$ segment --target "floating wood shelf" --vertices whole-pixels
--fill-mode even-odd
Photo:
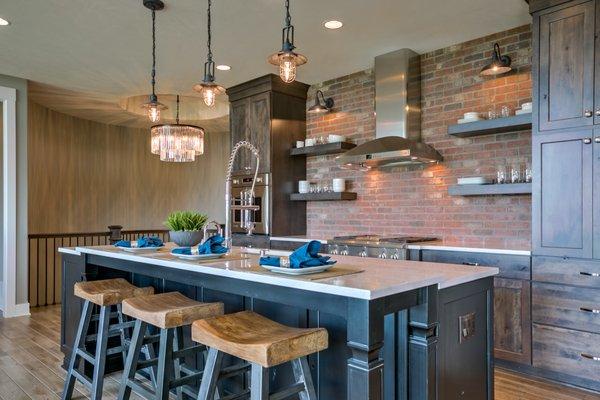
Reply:
[[[477,185],[458,185],[450,186],[448,190],[449,195],[454,196],[469,196],[492,195],[509,195],[532,194],[532,183],[517,183],[515,184],[499,184]]]
[[[469,137],[501,133],[528,130],[532,128],[532,114],[530,113],[489,120],[484,120],[448,126],[448,134],[459,137]]]
[[[331,201],[352,200],[356,200],[357,194],[353,192],[329,192],[325,193],[295,193],[291,194],[290,199],[293,201]]]
[[[346,142],[336,142],[334,143],[329,143],[299,148],[294,148],[290,150],[290,155],[295,156],[305,155],[306,156],[313,156],[333,154],[342,153],[355,147],[357,145],[352,143]]]

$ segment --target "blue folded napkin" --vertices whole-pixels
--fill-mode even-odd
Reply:
[[[311,267],[336,264],[336,261],[331,261],[329,256],[320,256],[318,253],[322,244],[318,241],[311,241],[297,249],[289,256],[290,264],[290,268],[300,268]],[[273,257],[269,256],[260,258],[260,265],[275,266],[280,267],[280,257]]]
[[[160,238],[156,237],[140,237],[137,241],[137,248],[156,247],[160,247],[164,246],[163,242]],[[114,244],[114,246],[119,247],[131,248],[131,241],[121,240]]]
[[[225,239],[220,235],[216,235],[209,238],[203,243],[198,246],[198,254],[204,255],[211,254],[221,254],[225,253],[229,250],[222,245]],[[172,250],[172,253],[177,254],[192,255],[192,247],[179,247]]]

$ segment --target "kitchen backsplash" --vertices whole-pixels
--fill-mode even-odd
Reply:
[[[422,83],[422,140],[437,149],[445,159],[440,165],[402,167],[364,172],[339,169],[332,156],[309,157],[307,163],[308,180],[317,182],[340,178],[348,179],[348,190],[359,193],[356,201],[308,202],[308,235],[327,238],[339,234],[374,233],[389,234],[432,235],[457,244],[517,248],[529,248],[531,232],[531,196],[493,196],[471,197],[448,196],[448,186],[455,184],[458,177],[479,175],[494,176],[497,165],[510,163],[516,160],[529,161],[531,157],[531,132],[509,133],[469,138],[456,138],[448,135],[447,128],[467,111],[479,111],[485,114],[493,105],[498,112],[503,105],[508,105],[512,111],[523,103],[531,100],[531,26],[527,25],[421,55]],[[307,138],[339,134],[358,144],[375,138],[374,97],[374,75],[371,69],[311,86],[307,107],[312,106],[315,90],[320,89],[335,100],[334,112],[322,116],[307,114]],[[502,52],[513,58],[513,72],[494,78],[482,78],[478,72],[490,60],[494,42],[500,43]]]

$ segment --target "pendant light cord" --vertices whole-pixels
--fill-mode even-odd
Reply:
[[[180,97],[181,96],[177,95],[176,100],[176,125],[179,125],[179,113],[180,101]]]
[[[207,20],[208,41],[207,39],[208,55],[208,62],[212,61],[212,53],[211,44],[212,40],[211,25],[211,0],[208,0]]]
[[[156,80],[155,82],[156,72],[156,14],[155,10],[152,10],[152,70],[151,75],[152,93],[153,99],[155,96],[155,86]]]
[[[290,27],[291,25],[291,19],[290,8],[290,4],[289,0],[286,0],[285,3],[286,12],[286,16],[285,21],[286,27]]]

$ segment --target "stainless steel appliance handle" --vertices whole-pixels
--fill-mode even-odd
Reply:
[[[600,309],[593,309],[585,307],[580,307],[580,311],[590,313],[596,314],[600,314]]]
[[[581,271],[580,274],[581,275],[591,277],[600,277],[600,273],[593,273]]]
[[[594,361],[599,361],[600,363],[600,357],[595,356],[585,353],[580,353],[580,356],[587,359]]]
[[[461,264],[465,265],[470,266],[480,266],[480,264],[476,262],[464,262]]]

